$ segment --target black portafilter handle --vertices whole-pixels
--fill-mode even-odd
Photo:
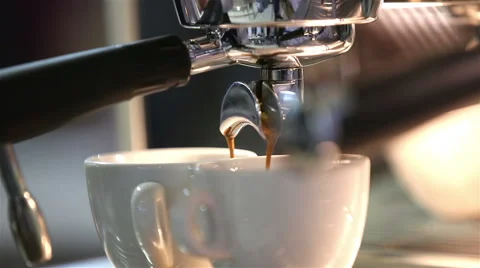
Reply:
[[[40,135],[55,129],[77,117],[106,106],[128,100],[136,96],[163,90],[185,84],[189,79],[191,67],[191,62],[188,49],[181,39],[175,36],[163,36],[121,45],[116,45],[67,55],[7,68],[0,70],[0,91],[2,103],[0,107],[0,144],[14,143]]]
[[[447,112],[480,103],[480,49],[473,51],[456,53],[432,60],[426,63],[384,80],[357,84],[345,89],[332,100],[319,98],[316,104],[299,107],[287,116],[278,145],[284,153],[292,153],[296,151],[316,154],[315,146],[323,141],[334,141],[339,147],[342,152],[367,154],[376,152],[390,139]]]

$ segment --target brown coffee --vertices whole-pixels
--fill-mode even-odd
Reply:
[[[235,158],[235,138],[231,133],[231,128],[228,128],[223,135],[224,135],[225,138],[229,149],[230,157],[231,158]]]
[[[271,166],[271,159],[279,136],[278,132],[270,128],[267,120],[262,120],[262,129],[264,133],[266,140],[266,169],[269,170]],[[228,128],[223,134],[226,140],[230,153],[230,159],[235,157],[234,153],[235,149],[235,139],[231,132],[231,128]]]
[[[262,124],[263,130],[266,140],[266,169],[269,170],[271,165],[271,160],[279,135],[276,131],[270,128],[267,121],[266,120],[262,120]]]

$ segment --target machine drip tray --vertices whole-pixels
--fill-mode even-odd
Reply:
[[[372,186],[368,217],[362,246],[356,261],[354,268],[465,268],[480,268],[480,221],[466,222],[443,222],[430,216],[415,204],[411,200],[405,192],[396,182],[394,178],[389,177],[376,181]]]

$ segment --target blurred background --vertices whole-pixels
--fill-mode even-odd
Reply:
[[[225,147],[225,142],[218,130],[220,104],[224,93],[231,83],[238,80],[247,82],[258,78],[258,70],[237,66],[194,76],[187,86],[108,108],[81,118],[57,130],[16,145],[16,150],[28,184],[43,210],[52,237],[54,258],[51,264],[65,263],[104,255],[91,216],[83,168],[83,159],[98,153],[149,148],[204,146]],[[458,260],[474,260],[480,258],[480,162],[478,158],[480,147],[480,107],[472,107],[444,115],[433,121],[391,141],[385,148],[367,152],[373,162],[372,195],[365,239],[356,267],[377,267],[369,262],[382,258],[383,265],[389,261],[389,267],[410,267],[394,264],[393,254],[388,258],[379,257],[378,249],[426,252],[438,260],[442,256],[448,258],[434,264],[421,257],[409,259],[409,263],[423,263],[426,267],[474,267],[471,261],[462,266]],[[178,24],[172,1],[148,0],[100,0],[28,1],[19,0],[3,2],[0,11],[0,68],[82,50],[168,34],[175,34],[184,39],[196,37],[203,33],[185,29]],[[357,26],[357,40],[352,50],[346,54],[305,70],[307,88],[386,77],[434,57],[454,51],[478,48],[480,17],[479,4],[462,7],[431,6],[414,9],[392,4],[385,5],[378,21],[367,25]],[[0,267],[24,267],[11,236],[7,219],[5,194],[0,189]],[[264,154],[264,143],[253,130],[247,129],[239,136],[236,146]]]

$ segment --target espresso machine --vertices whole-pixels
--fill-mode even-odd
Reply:
[[[234,82],[227,90],[221,107],[219,127],[220,132],[234,137],[246,126],[252,127],[265,139],[264,125],[281,133],[279,144],[288,154],[317,157],[320,152],[312,149],[320,142],[335,142],[341,150],[351,153],[382,145],[388,139],[448,111],[480,103],[480,52],[478,48],[434,59],[391,78],[340,86],[335,89],[336,94],[326,94],[320,89],[307,89],[304,84],[304,67],[324,62],[331,58],[348,52],[354,44],[357,24],[371,23],[381,17],[382,5],[395,4],[452,6],[452,12],[461,9],[479,11],[479,3],[475,1],[403,1],[392,3],[379,0],[174,0],[179,22],[183,27],[204,30],[204,36],[189,40],[182,40],[174,36],[166,36],[82,52],[12,67],[0,70],[0,85],[6,105],[1,105],[0,166],[3,182],[8,194],[10,223],[18,247],[28,266],[47,262],[53,256],[46,223],[34,198],[26,186],[12,144],[48,132],[86,113],[139,96],[179,87],[188,83],[189,77],[236,64],[259,69],[259,80]]]

